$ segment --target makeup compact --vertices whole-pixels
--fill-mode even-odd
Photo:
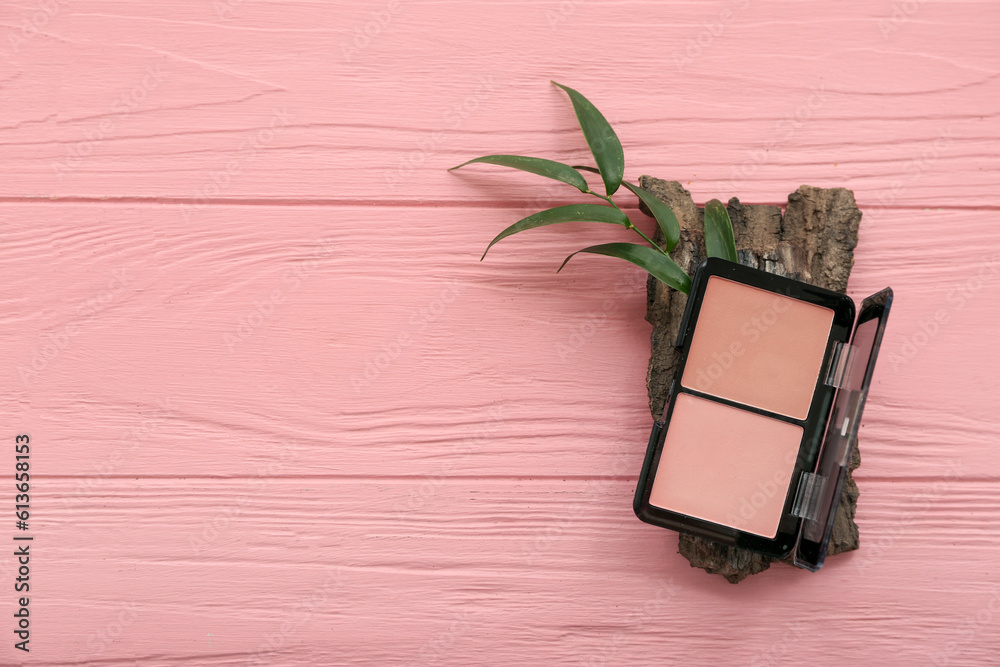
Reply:
[[[888,288],[863,301],[856,319],[854,301],[846,295],[717,258],[703,261],[694,276],[677,343],[680,356],[664,414],[654,425],[634,501],[635,514],[645,522],[780,558],[792,557],[794,565],[815,571],[822,566],[892,297]]]

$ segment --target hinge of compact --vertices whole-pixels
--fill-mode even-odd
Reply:
[[[822,498],[827,478],[804,471],[801,474],[799,484],[791,511],[792,515],[809,520],[815,520],[817,516],[819,501]]]
[[[855,348],[848,343],[840,341],[835,341],[833,352],[827,374],[824,381],[826,385],[834,387],[838,389],[843,388],[849,375],[850,368],[855,358]]]

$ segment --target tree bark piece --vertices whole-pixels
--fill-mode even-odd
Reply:
[[[790,194],[784,215],[778,206],[744,205],[734,198],[727,204],[741,263],[839,292],[845,292],[853,260],[861,216],[851,191],[841,188],[825,189],[802,185],[796,192]],[[655,420],[662,415],[679,356],[674,347],[688,295],[670,289],[650,276],[647,285],[647,319],[653,326],[647,383],[649,406]],[[703,238],[703,210],[695,205],[689,192],[677,182],[641,176],[640,185],[670,206],[677,217],[681,230],[680,241],[671,256],[689,275],[705,257]],[[767,569],[775,559],[681,533],[678,550],[692,565],[723,576],[733,584]],[[849,471],[836,517],[829,550],[830,555],[858,549],[859,534],[854,519],[859,489]],[[860,465],[860,454],[856,448],[850,466],[851,472]],[[663,240],[658,230],[655,240],[661,244]]]

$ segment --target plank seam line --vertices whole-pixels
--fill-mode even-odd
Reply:
[[[615,481],[635,483],[636,475],[616,476],[561,475],[446,475],[430,472],[422,475],[359,475],[339,474],[281,475],[115,475],[98,476],[103,480],[160,480],[239,481],[264,479],[279,480],[348,480],[382,482],[391,481],[424,481],[430,478],[437,480],[458,481]],[[1000,482],[1000,476],[858,476],[859,482],[920,483],[943,481],[981,482],[987,483]],[[56,481],[84,480],[91,479],[94,475],[39,475],[35,478]]]
[[[481,208],[514,209],[537,208],[531,201],[489,200],[474,201],[462,200],[437,200],[411,199],[385,200],[265,198],[208,199],[185,197],[147,196],[0,196],[0,204],[53,204],[162,205],[207,207],[214,206],[359,207],[406,208]],[[885,207],[860,202],[863,213],[867,209],[874,209],[907,211],[911,210],[960,211],[1000,211],[1000,205],[896,205]],[[756,201],[740,200],[745,205],[763,205],[783,207],[788,203],[784,201]],[[553,200],[547,204],[556,205],[581,203],[572,197],[564,199]],[[636,206],[622,206],[628,210],[639,210]]]

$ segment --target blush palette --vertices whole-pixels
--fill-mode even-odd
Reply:
[[[796,565],[815,571],[822,564],[892,295],[888,289],[866,300],[855,323],[855,303],[845,295],[713,257],[702,264],[695,274],[677,345],[681,354],[664,415],[654,426],[635,497],[635,513],[644,521],[780,558],[792,555]]]

